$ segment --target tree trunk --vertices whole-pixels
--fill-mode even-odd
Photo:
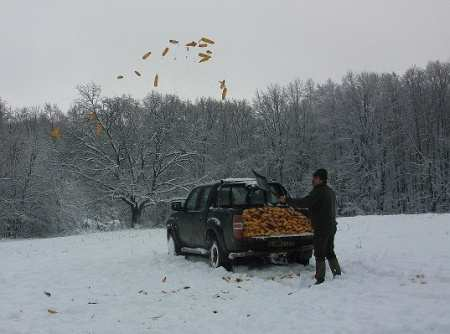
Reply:
[[[134,226],[140,223],[141,216],[142,212],[142,207],[141,209],[138,205],[130,207],[132,212],[131,223],[131,228],[132,228],[136,227]]]

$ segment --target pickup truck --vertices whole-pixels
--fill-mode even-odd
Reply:
[[[287,235],[252,237],[243,237],[244,223],[241,216],[244,209],[278,205],[278,197],[274,194],[289,196],[286,190],[281,184],[274,182],[268,182],[271,192],[259,188],[255,179],[247,178],[243,179],[226,179],[194,188],[189,194],[185,201],[172,201],[171,206],[173,212],[166,222],[169,254],[174,255],[189,254],[198,254],[208,256],[210,265],[215,268],[222,266],[229,270],[234,260],[241,258],[256,257],[274,259],[281,257],[287,260],[291,260],[307,265],[312,255],[313,244],[313,233],[307,233]]]

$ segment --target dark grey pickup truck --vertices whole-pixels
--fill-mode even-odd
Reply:
[[[312,255],[312,233],[307,233],[287,235],[252,237],[243,237],[244,223],[241,216],[244,209],[267,206],[278,206],[277,194],[288,195],[284,187],[279,183],[269,182],[271,192],[263,190],[258,187],[255,179],[247,179],[227,179],[194,188],[190,193],[185,201],[175,201],[171,203],[174,212],[167,221],[167,239],[170,254],[177,255],[190,253],[208,256],[211,267],[224,267],[229,270],[234,259],[250,257],[281,258],[298,262],[307,265]]]

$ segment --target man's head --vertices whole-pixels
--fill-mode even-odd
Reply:
[[[328,182],[327,181],[328,175],[327,170],[323,169],[319,169],[314,172],[312,182],[313,186],[316,186],[320,184],[324,184]]]

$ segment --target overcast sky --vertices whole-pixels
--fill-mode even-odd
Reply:
[[[329,78],[339,80],[348,71],[373,71],[402,72],[411,65],[425,66],[429,60],[450,61],[450,0],[239,0],[177,0],[120,0],[0,0],[0,97],[13,106],[36,105],[46,102],[56,103],[66,109],[76,96],[76,85],[89,82],[101,84],[105,95],[131,94],[140,99],[152,89],[153,75],[159,72],[161,93],[177,93],[184,98],[195,98],[201,96],[220,96],[217,80],[227,79],[230,97],[252,98],[257,88],[263,88],[270,83],[284,84],[295,78],[311,78],[320,83]],[[191,51],[187,60],[185,48],[179,47],[162,60],[161,52],[171,38],[185,42],[198,39],[205,35],[215,40],[214,58],[210,63],[196,64],[193,57],[198,51]],[[146,62],[140,58],[148,50],[154,53]],[[144,75],[139,79],[131,73],[136,68]],[[128,75],[123,81],[114,79],[119,74]]]

